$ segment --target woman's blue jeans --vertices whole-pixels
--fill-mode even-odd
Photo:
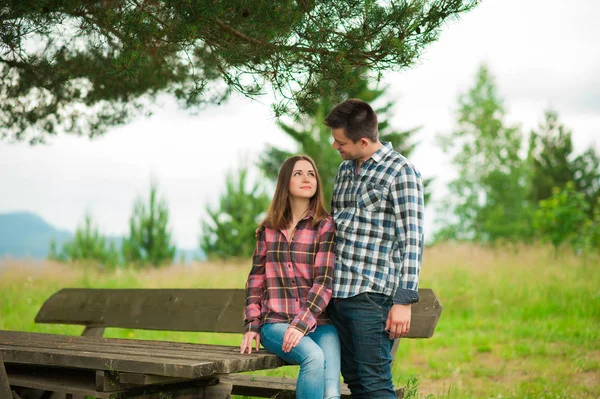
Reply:
[[[290,324],[284,323],[270,323],[262,325],[260,335],[261,343],[268,351],[277,355],[290,364],[300,365],[300,370],[297,381],[296,392],[296,399],[327,399],[340,398],[340,344],[337,331],[332,324],[318,326],[315,330],[302,338],[297,346],[287,353],[282,351],[283,337]]]

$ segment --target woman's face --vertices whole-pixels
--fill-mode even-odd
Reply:
[[[290,195],[293,197],[310,199],[315,195],[317,188],[317,182],[316,173],[310,162],[305,160],[298,160],[295,164],[293,169],[289,187]]]

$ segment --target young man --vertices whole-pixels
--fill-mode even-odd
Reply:
[[[423,247],[423,218],[424,210],[423,187],[420,174],[408,160],[393,149],[390,144],[379,142],[377,116],[368,103],[357,99],[351,99],[335,106],[325,119],[325,124],[332,130],[333,146],[344,160],[339,169],[334,187],[332,209],[336,232],[336,255],[333,298],[328,307],[329,314],[340,335],[342,359],[341,368],[342,374],[352,393],[352,398],[395,398],[391,372],[391,351],[394,340],[408,334],[411,317],[411,304],[418,301],[418,285]]]

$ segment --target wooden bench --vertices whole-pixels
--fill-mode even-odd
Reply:
[[[11,391],[9,383],[8,378],[4,365],[2,357],[0,353],[0,398],[4,399],[5,398],[9,399],[13,397],[13,393]]]
[[[243,310],[245,302],[245,291],[241,289],[82,289],[66,288],[56,293],[43,304],[35,319],[36,323],[68,324],[85,326],[82,336],[102,337],[105,329],[110,327],[149,330],[224,333],[243,333]],[[232,394],[259,397],[294,397],[296,380],[292,378],[255,376],[247,374],[230,374],[224,377],[233,385]],[[412,316],[410,332],[406,338],[431,338],[442,310],[442,306],[432,289],[419,289],[420,301],[412,306]],[[349,398],[350,393],[346,385],[342,383],[342,398]],[[396,340],[392,355],[394,359],[400,339]],[[397,397],[403,397],[403,389],[398,388]],[[0,375],[0,390],[2,379]]]

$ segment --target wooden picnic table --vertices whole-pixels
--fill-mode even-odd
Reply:
[[[296,378],[277,376],[260,376],[240,372],[273,368],[286,365],[281,359],[265,350],[249,355],[240,355],[238,347],[170,342],[107,338],[102,338],[106,328],[124,328],[140,330],[207,332],[215,334],[240,334],[244,333],[243,318],[246,296],[243,288],[208,288],[186,289],[157,288],[117,289],[91,288],[64,288],[47,299],[34,319],[36,323],[80,325],[84,327],[82,336],[72,336],[6,331],[0,331],[0,366],[4,357],[7,373],[0,368],[0,399],[11,389],[25,399],[80,399],[85,394],[96,398],[185,399],[228,398],[230,394],[266,398],[295,398]],[[412,305],[410,333],[404,338],[431,338],[442,312],[442,306],[433,290],[422,287],[419,291],[419,303]],[[341,384],[341,399],[352,397],[348,386]],[[403,397],[403,387],[394,387],[398,398]],[[391,354],[394,359],[399,342],[397,338]],[[38,390],[29,396],[27,389]]]
[[[256,370],[277,368],[285,364],[280,358],[265,351],[241,355],[238,347],[218,345],[94,337],[90,336],[73,336],[0,330],[0,357],[4,362],[10,386],[22,386],[72,395],[87,395],[99,398],[131,398],[174,397],[191,398],[226,397],[231,391],[231,385],[221,381],[220,377],[233,373]]]

